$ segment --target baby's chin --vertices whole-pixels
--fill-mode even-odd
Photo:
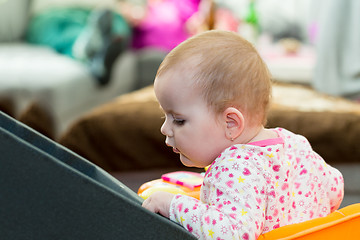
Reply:
[[[184,155],[180,154],[180,160],[183,165],[187,167],[197,167],[193,162],[186,157]]]
[[[183,165],[187,167],[191,167],[202,168],[206,167],[208,165],[204,166],[201,165],[197,164],[196,164],[185,156],[181,154],[180,155],[180,160]]]

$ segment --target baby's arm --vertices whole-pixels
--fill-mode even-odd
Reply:
[[[344,181],[341,173],[339,170],[329,166],[329,169],[330,183],[328,187],[329,189],[329,195],[331,208],[331,212],[332,212],[338,209],[343,199],[344,193]]]
[[[203,239],[256,239],[262,231],[264,226],[267,192],[266,182],[263,176],[255,166],[250,163],[249,166],[242,166],[241,161],[234,166],[234,162],[230,161],[224,165],[216,166],[217,170],[210,170],[206,178],[202,187],[202,201],[187,196],[177,195],[172,201],[170,207],[170,219],[180,224],[198,238]]]
[[[158,213],[168,218],[169,218],[169,213],[170,205],[172,200],[175,195],[171,193],[167,192],[155,192],[148,198],[143,202],[142,206],[147,209],[155,213]]]

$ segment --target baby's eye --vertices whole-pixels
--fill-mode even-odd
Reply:
[[[180,126],[184,125],[185,121],[186,120],[174,118],[173,121],[174,124]]]

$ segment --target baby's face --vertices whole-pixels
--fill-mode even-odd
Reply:
[[[224,143],[226,139],[225,133],[226,123],[217,120],[218,116],[210,110],[200,93],[191,85],[191,81],[185,80],[183,76],[169,71],[163,74],[155,80],[154,88],[156,96],[165,115],[165,120],[161,128],[162,134],[166,136],[166,144],[173,148],[174,152],[180,154],[180,160],[185,166],[198,167],[204,167],[209,165],[226,147]]]

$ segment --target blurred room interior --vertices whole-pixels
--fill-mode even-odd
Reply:
[[[124,96],[152,85],[157,68],[166,54],[180,42],[193,35],[206,30],[217,29],[235,31],[253,43],[266,62],[274,80],[274,101],[283,109],[350,114],[354,125],[360,122],[360,29],[357,25],[360,21],[360,1],[342,0],[313,1],[306,0],[117,0],[0,0],[0,110],[25,123],[55,141],[64,138],[78,121],[94,113],[102,106],[118,100],[125,105]],[[349,202],[360,202],[360,189],[355,186],[347,191],[354,194]],[[350,164],[359,164],[360,157],[359,150],[352,148],[354,158]],[[118,176],[123,182],[132,177],[145,181],[132,173]],[[353,171],[359,171],[358,165],[349,165]],[[346,129],[354,134],[360,127],[353,130],[349,125]],[[77,152],[88,157],[82,150]],[[349,169],[342,165],[345,172]],[[355,136],[350,140],[356,142]]]

